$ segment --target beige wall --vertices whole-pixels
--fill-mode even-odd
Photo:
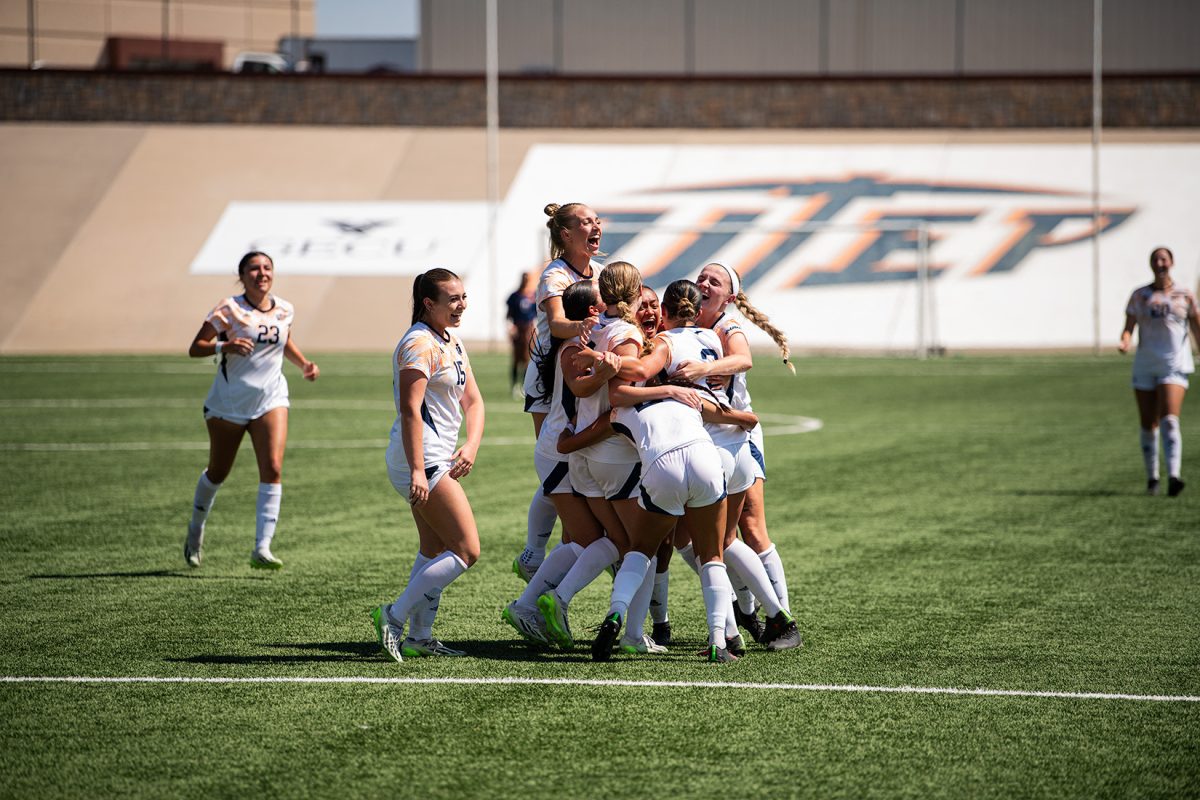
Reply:
[[[279,38],[290,35],[311,36],[315,32],[314,0],[31,0],[0,0],[0,67],[29,67],[31,32],[34,46],[33,56],[44,67],[92,68],[97,65],[108,37],[161,37],[165,34],[173,38],[225,41],[225,67],[229,66],[238,53],[245,50],[275,52]],[[33,6],[32,28],[29,10]]]
[[[228,276],[191,275],[188,268],[230,201],[482,200],[485,196],[485,141],[482,129],[148,125],[42,125],[0,124],[0,173],[9,177],[0,193],[0,233],[9,257],[0,260],[0,353],[168,352],[182,354],[206,314],[221,297],[235,291],[233,264]],[[297,339],[309,351],[388,350],[407,326],[410,283],[406,276],[386,278],[290,276],[281,262],[276,290],[298,307]],[[502,194],[507,192],[530,147],[539,143],[782,144],[1087,142],[1088,132],[841,131],[523,130],[502,132],[500,173]],[[1174,132],[1111,132],[1105,141],[1199,141],[1200,131]]]

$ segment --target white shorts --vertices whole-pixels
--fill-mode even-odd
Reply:
[[[641,462],[629,464],[612,464],[591,460],[577,453],[570,453],[569,458],[569,473],[572,486],[576,492],[586,497],[594,497],[615,500],[637,498],[641,474]]]
[[[532,356],[528,363],[524,378],[523,389],[525,397],[524,406],[524,411],[532,413],[549,413],[551,409],[551,401],[549,397],[542,401],[536,401],[537,396],[541,394],[542,390],[537,368],[537,359]]]
[[[765,480],[765,462],[762,427],[760,423],[753,428],[750,432],[750,438],[749,445],[750,453],[755,463],[755,478]]]
[[[569,469],[568,462],[555,460],[535,452],[534,457],[534,464],[541,486],[542,494],[548,497],[553,494],[568,494],[573,493],[572,482],[568,473]]]
[[[406,464],[403,468],[397,468],[388,463],[388,476],[394,488],[405,500],[410,502],[411,486],[411,472]],[[444,476],[448,475],[451,465],[450,460],[426,465],[425,470],[428,488],[431,493]]]
[[[760,476],[759,471],[760,467],[751,452],[751,446],[749,440],[740,444],[717,447],[721,457],[725,476],[727,491],[730,495],[748,490]]]
[[[269,412],[281,407],[288,408],[290,404],[285,397],[282,402],[269,408],[259,411],[252,416],[246,416],[238,414],[228,413],[205,406],[203,407],[204,419],[220,419],[235,424],[245,426],[254,420],[260,418]]]
[[[685,507],[705,507],[718,502],[726,496],[724,474],[718,448],[709,441],[692,443],[665,453],[648,466],[643,472],[639,504],[648,511],[677,517],[683,515]]]
[[[1148,370],[1134,370],[1132,378],[1132,386],[1135,390],[1144,391],[1154,391],[1158,385],[1172,384],[1181,386],[1186,389],[1189,385],[1188,374],[1179,371],[1163,372],[1156,372]]]

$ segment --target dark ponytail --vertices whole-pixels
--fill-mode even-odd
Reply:
[[[564,339],[552,337],[548,348],[544,350],[535,349],[533,357],[537,374],[537,382],[535,387],[541,391],[536,397],[537,402],[548,402],[552,399],[559,351]],[[598,303],[599,297],[595,284],[590,281],[580,281],[566,288],[562,294],[563,311],[568,320],[577,321],[586,319],[589,315],[590,308]]]
[[[460,280],[456,274],[448,270],[440,268],[435,268],[418,275],[413,281],[413,294],[412,325],[421,321],[425,313],[424,300],[429,299],[437,301],[441,284],[454,280]]]

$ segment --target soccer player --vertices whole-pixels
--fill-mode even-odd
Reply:
[[[501,617],[524,637],[537,643],[549,643],[550,638],[536,604],[540,594],[557,588],[590,546],[605,537],[605,529],[593,513],[588,501],[573,485],[568,466],[568,456],[558,450],[559,437],[574,419],[579,405],[598,393],[606,394],[608,380],[616,373],[620,360],[612,353],[585,372],[577,368],[572,357],[583,345],[577,337],[565,342],[554,337],[548,351],[537,356],[540,385],[548,388],[550,410],[541,428],[535,449],[535,464],[543,493],[552,501],[563,528],[563,542],[548,555],[530,579],[522,595],[503,609]],[[603,309],[595,284],[585,280],[567,287],[561,298],[567,320],[581,320],[598,316]],[[608,564],[601,564],[596,571],[597,576]]]
[[[598,255],[602,232],[600,219],[591,208],[581,203],[550,204],[543,209],[547,217],[551,260],[539,278],[535,299],[537,312],[534,354],[548,352],[552,336],[564,340],[585,335],[596,321],[594,317],[576,321],[566,319],[561,297],[567,286],[580,281],[594,281],[600,268],[592,259]],[[527,516],[527,540],[524,550],[513,562],[513,573],[527,582],[544,559],[546,547],[556,519],[555,507],[539,489],[534,492]],[[549,411],[547,388],[538,386],[538,376],[534,362],[530,362],[524,380],[525,410],[532,415],[535,437],[540,434],[541,427]]]
[[[254,251],[243,256],[238,265],[238,277],[244,293],[225,298],[209,314],[187,350],[190,357],[218,356],[218,368],[203,408],[210,444],[208,464],[198,480],[184,547],[185,562],[192,568],[200,567],[206,521],[218,490],[232,469],[243,435],[249,430],[260,476],[256,515],[256,538],[249,562],[252,568],[279,570],[284,565],[271,551],[282,498],[281,473],[286,442],[289,404],[288,385],[281,368],[284,357],[300,368],[305,379],[315,381],[319,375],[318,365],[306,359],[290,334],[295,312],[291,303],[271,293],[274,273],[273,259],[265,253]]]
[[[393,486],[410,504],[419,539],[419,549],[404,591],[395,601],[372,610],[372,618],[379,642],[388,655],[400,663],[404,656],[459,656],[465,653],[448,647],[432,636],[432,627],[443,589],[475,563],[480,553],[479,537],[472,509],[459,481],[471,473],[482,437],[484,424],[484,404],[462,342],[449,330],[460,325],[468,297],[458,276],[446,269],[431,269],[414,280],[412,325],[401,339],[393,355],[393,390],[397,413],[386,454],[388,473]],[[456,448],[458,433],[465,418],[467,436],[462,448]]]
[[[510,342],[512,347],[510,369],[510,388],[515,398],[523,399],[524,395],[522,385],[524,375],[530,361],[530,348],[537,314],[535,297],[536,277],[533,272],[523,272],[518,287],[506,300],[506,317],[510,324]]]
[[[607,660],[627,614],[631,622],[635,615],[630,609],[638,592],[648,591],[646,578],[652,575],[654,556],[665,537],[671,534],[678,516],[687,520],[698,561],[711,639],[704,655],[711,662],[723,663],[737,659],[727,648],[725,619],[732,591],[723,559],[726,517],[725,471],[720,454],[705,430],[700,402],[681,402],[674,397],[659,399],[652,388],[616,381],[610,383],[610,400],[617,410],[616,422],[636,444],[642,463],[641,507],[647,512],[639,524],[628,528],[632,546],[615,578],[609,612],[601,625],[592,649],[593,660]],[[691,281],[676,281],[667,288],[663,298],[666,330],[654,339],[655,350],[638,361],[623,362],[620,376],[643,380],[660,372],[670,375],[683,360],[721,356],[719,340],[713,332],[694,326],[700,303],[700,291]],[[789,614],[776,604],[767,630],[770,641],[799,637]],[[758,421],[750,415],[712,421],[740,421],[750,427]],[[694,401],[702,400],[695,389],[688,389]]]
[[[1138,342],[1134,358],[1132,383],[1140,419],[1140,441],[1147,478],[1147,494],[1156,495],[1160,492],[1159,443],[1160,434],[1168,469],[1168,496],[1177,496],[1185,486],[1181,477],[1182,447],[1180,413],[1194,363],[1188,336],[1189,328],[1196,341],[1200,343],[1200,318],[1195,295],[1188,289],[1175,283],[1170,274],[1174,261],[1172,251],[1160,246],[1150,253],[1150,266],[1154,276],[1153,282],[1134,291],[1127,305],[1125,325],[1117,348],[1122,354],[1129,351],[1135,327],[1139,329]]]
[[[753,306],[741,288],[740,277],[734,269],[718,263],[710,263],[701,269],[696,281],[701,291],[702,303],[697,325],[714,329],[721,338],[724,356],[716,361],[694,360],[681,364],[676,377],[689,381],[705,380],[711,387],[718,387],[733,408],[745,411],[752,410],[745,374],[754,364],[747,339],[739,321],[728,312],[731,304],[736,306],[746,318],[772,337],[779,348],[785,365],[794,373],[786,337],[763,313]],[[738,526],[746,544],[760,557],[781,606],[790,612],[789,594],[783,563],[767,531],[764,500],[765,462],[762,429],[760,425],[751,430],[749,448],[754,460],[755,481],[747,490]],[[738,621],[756,641],[761,641],[765,630],[754,609],[752,594],[747,587],[738,586],[738,599],[735,610]]]
[[[595,428],[598,432],[586,446],[578,443],[572,446],[568,461],[573,489],[586,497],[593,513],[609,535],[592,543],[558,585],[542,593],[537,602],[551,636],[561,647],[570,648],[574,643],[569,624],[569,604],[575,595],[621,558],[628,547],[628,526],[638,525],[640,512],[636,500],[641,470],[639,455],[627,437],[611,435],[609,394],[607,390],[579,399],[575,429],[582,433]],[[588,335],[589,348],[603,358],[635,357],[641,353],[645,342],[636,317],[642,288],[640,272],[632,265],[621,261],[609,264],[599,275],[599,293],[605,309]],[[640,635],[621,644],[632,652],[659,652],[659,648]]]

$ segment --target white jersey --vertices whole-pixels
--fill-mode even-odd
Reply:
[[[549,298],[560,297],[568,287],[578,282],[588,280],[595,282],[602,267],[593,261],[589,263],[592,276],[588,277],[578,272],[567,262],[560,258],[551,262],[540,275],[535,297],[537,311],[535,352],[545,352],[549,349],[551,337],[548,317],[543,303]]]
[[[747,387],[746,372],[741,372],[728,377],[725,387],[719,391],[724,395],[725,401],[734,409],[744,411],[752,411],[750,394]],[[713,329],[718,335],[722,345],[722,352],[727,352],[729,339],[734,335],[746,336],[741,324],[737,319],[723,314],[714,324]]]
[[[626,341],[634,341],[640,350],[644,341],[642,331],[637,326],[618,318],[603,316],[590,332],[590,347],[599,352],[610,352]],[[625,436],[611,436],[576,452],[589,460],[609,464],[633,464],[639,462],[639,456],[631,441]],[[605,386],[589,397],[579,398],[576,407],[577,413],[576,432],[590,425],[601,415],[611,409],[608,390]]]
[[[1165,374],[1176,372],[1186,374],[1194,372],[1194,363],[1188,339],[1188,318],[1197,313],[1196,296],[1187,288],[1174,284],[1169,290],[1157,290],[1150,284],[1134,291],[1127,306],[1126,313],[1136,318],[1138,329],[1138,344],[1133,365],[1134,373]]]
[[[407,331],[395,349],[393,357],[393,392],[397,416],[391,429],[387,455],[389,469],[409,470],[402,437],[400,411],[400,372],[411,369],[421,372],[428,380],[420,411],[423,425],[422,442],[424,461],[427,470],[439,462],[448,462],[455,451],[463,416],[461,402],[470,369],[469,361],[460,340],[448,331],[443,338],[423,322],[418,322]]]
[[[563,343],[555,354],[555,364],[554,383],[549,412],[542,425],[535,446],[535,453],[545,458],[558,462],[566,462],[568,458],[567,454],[560,453],[557,448],[560,433],[576,418],[577,398],[565,381],[561,361],[563,350],[571,343],[578,344],[578,338]]]
[[[675,400],[662,399],[643,402],[632,407],[619,408],[613,425],[634,443],[644,466],[648,466],[667,452],[698,441],[711,442],[698,410]],[[668,375],[675,371],[681,362],[702,360],[702,350],[714,348],[720,358],[720,344],[714,332],[708,328],[688,327],[670,330],[659,334],[655,339],[656,347],[668,347],[669,353],[664,372]]]
[[[216,330],[219,340],[225,342],[240,338],[248,339],[255,344],[250,356],[241,356],[229,350],[220,353],[218,370],[205,403],[206,415],[250,421],[257,418],[274,408],[289,406],[288,384],[282,372],[282,363],[294,316],[294,307],[284,299],[272,295],[270,309],[264,312],[252,307],[243,295],[226,297],[205,319]]]

